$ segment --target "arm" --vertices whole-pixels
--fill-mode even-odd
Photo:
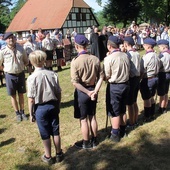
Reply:
[[[30,115],[30,122],[35,122],[34,111],[35,102],[34,98],[28,98],[28,107]]]
[[[94,92],[95,91],[90,91],[88,90],[80,84],[78,83],[73,83],[73,84],[75,87],[76,88],[81,91],[88,95],[90,98],[91,96]]]

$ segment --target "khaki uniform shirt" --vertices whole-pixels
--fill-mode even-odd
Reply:
[[[160,58],[160,72],[164,72],[169,73],[170,71],[170,54],[168,52],[164,52],[159,56]]]
[[[160,62],[158,57],[156,53],[154,52],[150,52],[146,54],[145,54],[141,60],[141,73],[144,74],[144,78],[156,76],[158,74],[160,66]]]
[[[103,72],[101,68],[99,59],[95,56],[87,54],[82,54],[79,56],[74,58],[71,63],[71,82],[74,83],[79,83],[84,86],[92,86],[96,84],[97,80],[101,77],[103,77]]]
[[[62,93],[61,92],[61,89],[59,83],[58,76],[55,72],[47,70],[43,68],[36,68],[32,75],[29,76],[27,80],[27,89],[28,87],[27,97],[36,99],[35,100],[35,104],[40,104],[48,102],[52,100],[56,100],[56,102],[59,98],[58,94]]]
[[[104,68],[105,76],[109,83],[124,83],[128,81],[129,80],[130,70],[130,61],[126,53],[118,51],[112,53],[106,57],[104,59]]]
[[[24,70],[24,66],[28,64],[28,58],[26,53],[23,47],[18,44],[17,43],[15,48],[14,51],[12,50],[7,46],[0,50],[0,65],[4,64],[4,72],[10,73],[12,74],[16,74],[20,73]]]
[[[51,51],[54,49],[54,42],[51,38],[47,39],[49,38],[46,38],[42,40],[42,48],[46,50]]]
[[[136,51],[129,51],[130,57],[129,55],[130,59],[129,57],[130,61],[130,77],[139,76],[140,76],[140,56],[138,52]]]

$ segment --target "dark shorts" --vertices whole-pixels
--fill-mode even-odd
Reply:
[[[47,56],[46,60],[53,60],[53,50],[49,50],[51,51],[47,50],[45,51]]]
[[[166,77],[165,88],[165,94],[168,94],[170,82],[170,73],[166,73]]]
[[[147,78],[143,78],[141,82],[140,83],[140,89],[141,95],[143,100],[147,100],[154,96],[156,92],[157,88],[158,79],[159,78],[155,77],[150,79]]]
[[[159,96],[163,96],[167,93],[165,93],[166,79],[166,73],[164,72],[159,72],[158,77],[158,82],[157,93]]]
[[[125,114],[126,110],[126,107],[127,99],[129,91],[129,87],[128,83],[123,83],[125,84],[121,83],[123,84],[108,84],[106,90],[106,110],[108,115],[114,117],[116,117],[120,115],[121,114]]]
[[[130,89],[128,95],[127,105],[131,105],[135,103],[136,103],[139,89],[140,79],[140,78],[135,76],[135,77],[130,78],[129,81]]]
[[[15,74],[17,75],[13,74],[5,73],[6,84],[8,95],[13,96],[11,95],[16,95],[16,92],[21,93],[26,93],[25,77],[25,73],[23,72],[19,73],[21,74]]]
[[[38,105],[35,106],[35,112],[36,120],[39,130],[40,134],[42,139],[45,140],[50,138],[50,134],[52,136],[58,136],[59,134],[59,105],[57,101],[53,101]]]
[[[56,49],[56,53],[57,59],[65,58],[63,56],[63,49]]]
[[[76,89],[74,93],[74,118],[76,118],[81,119],[81,120],[86,118],[89,114],[90,115],[92,116],[96,114],[96,106],[97,100],[93,101],[91,99],[89,96],[79,90]],[[94,90],[94,87],[87,87],[88,90]]]

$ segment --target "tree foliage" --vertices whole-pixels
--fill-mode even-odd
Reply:
[[[10,16],[12,20],[14,17],[23,6],[25,4],[26,0],[18,0],[16,3],[16,5],[14,7],[11,11]]]
[[[7,0],[0,0],[0,31],[2,31],[3,32],[6,28],[10,22],[9,17],[10,19],[9,15],[10,11],[8,7],[9,6],[13,5],[12,4],[11,1]]]
[[[169,25],[170,21],[170,13],[169,15],[170,7],[170,1],[168,0],[156,0],[158,1],[152,0],[118,0],[120,1],[114,0],[108,0],[107,3],[105,3],[103,10],[103,17],[106,18],[107,21],[112,21],[114,25],[114,23],[121,22],[125,25],[133,20],[140,22],[145,22],[158,23],[163,22]],[[102,0],[96,0],[96,2],[100,5],[102,4]]]
[[[0,32],[4,32],[10,23],[11,21],[19,10],[20,10],[23,5],[25,4],[26,0],[16,0],[16,4],[15,1],[7,0],[0,0]],[[11,10],[11,8],[13,5],[14,7]]]

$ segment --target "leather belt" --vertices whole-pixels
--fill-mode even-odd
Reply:
[[[18,76],[22,74],[23,72],[15,74],[11,73],[4,72],[7,74],[14,76]]]

